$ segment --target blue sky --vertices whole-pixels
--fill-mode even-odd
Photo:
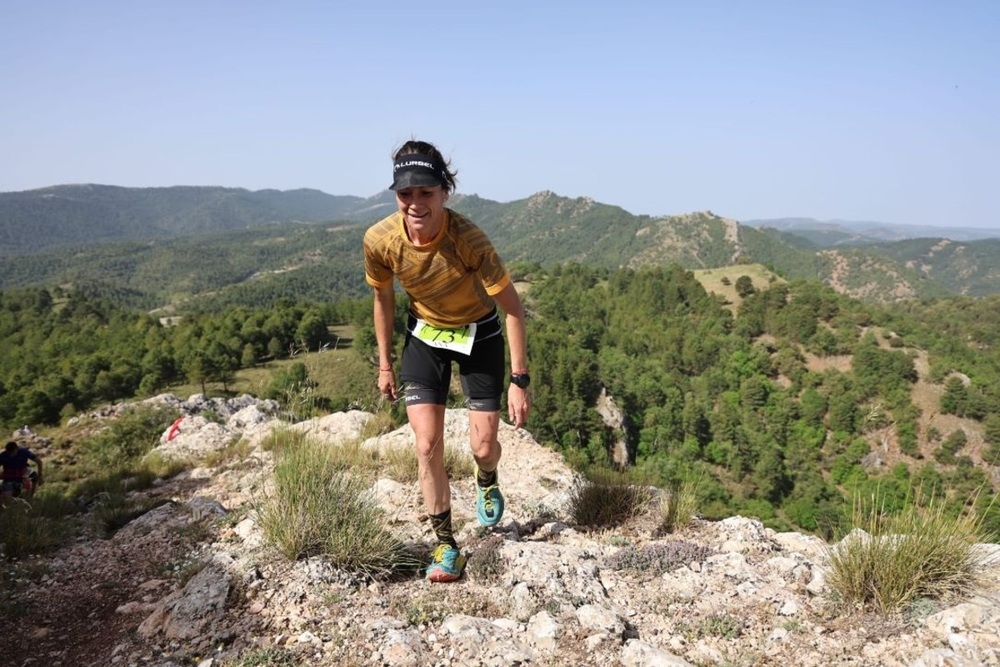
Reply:
[[[261,189],[316,188],[332,194],[373,195],[388,186],[393,148],[412,136],[436,143],[459,169],[459,191],[507,202],[547,189],[568,197],[586,196],[636,212],[658,215],[707,210],[740,220],[787,216],[1000,228],[1000,1],[797,1],[440,2],[139,2],[4,0],[0,11],[0,192],[84,182],[132,186],[215,185]]]

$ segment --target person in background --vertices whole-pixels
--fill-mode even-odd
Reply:
[[[378,389],[388,399],[405,398],[407,417],[415,435],[421,492],[438,542],[426,572],[427,579],[442,583],[460,578],[466,560],[453,536],[450,487],[444,463],[444,419],[453,362],[457,364],[469,417],[471,450],[476,462],[476,514],[483,526],[496,526],[504,514],[504,498],[500,490],[497,470],[502,451],[497,437],[505,373],[505,328],[511,366],[507,399],[509,417],[517,429],[527,422],[530,406],[524,309],[509,275],[488,237],[469,220],[445,206],[456,185],[456,174],[434,145],[411,139],[394,152],[392,186],[399,210],[368,228],[364,237],[365,278],[374,289],[374,325],[378,348]],[[409,296],[409,310],[398,384],[393,370],[394,278]],[[497,305],[502,309],[505,327],[501,326]]]
[[[26,448],[20,447],[14,440],[6,443],[4,451],[0,453],[0,497],[5,502],[11,498],[20,496],[23,491],[28,498],[33,494],[34,488],[41,485],[43,481],[42,474],[42,459]],[[29,461],[34,461],[37,471],[33,476],[29,476]]]

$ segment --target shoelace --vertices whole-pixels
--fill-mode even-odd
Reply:
[[[491,491],[498,488],[497,484],[481,488],[484,496],[484,507],[487,512],[492,512],[495,508],[495,503]]]
[[[435,548],[432,554],[433,562],[438,563],[443,563],[445,559],[445,553],[449,550],[449,545],[443,544],[438,544]]]

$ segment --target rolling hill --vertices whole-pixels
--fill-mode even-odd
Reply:
[[[99,185],[67,185],[16,193],[0,193],[0,288],[58,284],[115,296],[123,302],[150,307],[205,299],[257,303],[276,297],[331,299],[367,294],[360,268],[360,237],[367,224],[395,209],[390,191],[372,197],[334,196],[314,190],[263,191],[210,187],[124,188]],[[471,195],[456,195],[451,204],[485,229],[507,261],[543,264],[574,262],[609,268],[677,264],[688,269],[707,269],[742,263],[761,263],[789,279],[820,279],[846,294],[876,302],[954,295],[983,295],[999,292],[1000,240],[907,239],[885,242],[873,223],[817,223],[810,232],[800,219],[742,224],[707,211],[659,217],[640,215],[584,197],[571,199],[544,190],[528,198],[502,203]]]

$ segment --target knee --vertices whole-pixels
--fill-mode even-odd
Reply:
[[[478,461],[492,462],[499,459],[501,452],[501,446],[498,440],[493,439],[475,439],[470,442],[470,447],[474,458]]]
[[[418,460],[422,462],[428,462],[433,459],[443,445],[439,442],[417,440],[416,445],[416,452]]]

